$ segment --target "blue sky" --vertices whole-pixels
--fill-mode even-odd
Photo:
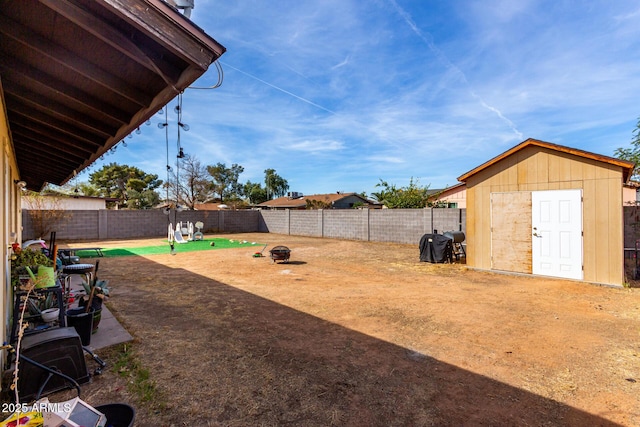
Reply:
[[[245,170],[239,181],[264,182],[264,169],[271,168],[288,181],[291,190],[309,194],[337,192],[374,192],[380,179],[405,187],[411,178],[432,189],[455,185],[459,176],[530,137],[610,156],[617,147],[628,147],[640,112],[640,0],[613,1],[457,0],[315,0],[243,1],[197,0],[190,19],[228,49],[220,60],[225,77],[221,87],[213,90],[188,89],[183,96],[183,120],[191,130],[179,133],[182,148],[205,164],[241,164]],[[164,116],[156,116],[152,123],[87,170],[93,171],[110,162],[133,165],[166,179],[165,132],[156,126]],[[174,163],[177,148],[174,102],[169,104],[169,158]],[[213,86],[219,78],[214,65],[193,86]],[[85,182],[89,177],[85,171],[78,179]]]

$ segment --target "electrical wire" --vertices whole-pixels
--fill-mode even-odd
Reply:
[[[177,148],[176,171],[176,209],[179,203],[180,195],[179,171],[180,169],[180,160],[182,152],[180,137],[180,132],[182,125],[182,91],[178,96],[177,114],[178,118],[177,135]]]
[[[190,86],[186,88],[188,89],[197,89],[201,90],[214,89],[218,88],[222,85],[224,78],[224,72],[221,65],[217,59],[214,63],[214,64],[218,73],[218,80],[215,85],[206,87],[202,87]]]
[[[168,108],[165,108],[165,123],[163,124],[165,129],[166,151],[166,167],[167,171],[166,200],[167,204],[169,201],[169,195],[170,175],[170,171],[171,167],[169,164],[169,147],[168,124]]]

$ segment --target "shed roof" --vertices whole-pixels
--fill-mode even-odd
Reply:
[[[529,138],[512,148],[484,163],[459,177],[458,180],[462,182],[466,182],[468,178],[489,167],[495,164],[501,160],[529,146],[537,146],[560,152],[571,154],[576,156],[611,164],[622,168],[623,176],[623,183],[627,183],[632,174],[635,164],[631,162],[611,157],[593,153],[569,147]]]

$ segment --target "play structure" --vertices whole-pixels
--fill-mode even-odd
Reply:
[[[201,221],[195,222],[195,229],[198,229],[194,233],[194,224],[191,222],[178,222],[174,228],[172,223],[168,223],[168,238],[169,242],[186,243],[190,241],[200,240],[204,240],[204,236],[201,230],[204,225]]]
[[[201,230],[204,226],[203,222],[199,221],[195,223],[195,226],[197,230],[194,234],[193,232],[193,240],[204,240],[204,236]]]
[[[178,243],[186,243],[193,240],[194,228],[193,223],[189,222],[184,223],[178,222],[175,227],[175,230],[171,223],[168,224],[168,239],[171,243],[174,241]]]

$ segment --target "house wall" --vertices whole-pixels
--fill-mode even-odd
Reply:
[[[21,226],[22,221],[20,213],[20,191],[13,181],[19,178],[15,155],[11,142],[1,82],[0,83],[0,139],[1,149],[0,172],[0,186],[2,193],[0,200],[0,208],[2,215],[0,222],[0,238],[2,242],[2,274],[0,278],[0,316],[3,320],[3,326],[0,331],[2,342],[8,342],[11,324],[13,293],[10,284],[10,243],[22,241]],[[7,355],[6,351],[1,351],[0,356],[0,367],[4,365]]]
[[[639,190],[635,187],[624,185],[623,188],[623,205],[626,206],[634,206],[638,204],[637,201],[638,203],[637,196],[638,198],[637,190]]]
[[[104,199],[96,198],[80,198],[48,196],[39,196],[37,201],[30,197],[26,197],[22,198],[22,209],[65,210],[95,210],[106,209],[106,202]]]
[[[465,209],[467,206],[466,186],[460,186],[462,187],[453,188],[450,190],[444,190],[438,198],[437,201],[445,201],[448,203],[456,203],[456,207],[460,209]]]
[[[362,204],[364,203],[362,199],[361,198],[354,195],[351,195],[337,201],[333,204],[333,208],[336,209],[348,209],[353,208],[354,205],[358,203],[358,204]]]
[[[624,279],[623,266],[622,169],[617,166],[536,146],[528,146],[467,178],[467,265],[482,269],[491,269],[491,217],[490,194],[494,192],[507,192],[570,189],[583,189],[583,251],[584,281],[621,285]]]

